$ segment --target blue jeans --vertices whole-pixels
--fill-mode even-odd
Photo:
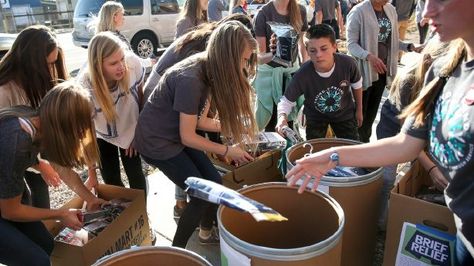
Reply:
[[[202,178],[221,184],[223,180],[205,153],[201,151],[186,147],[177,155],[167,160],[159,160],[146,157],[142,155],[145,162],[158,168],[176,185],[183,189],[187,188],[184,182],[190,176]],[[210,229],[216,219],[217,206],[197,198],[190,197],[190,201],[179,220],[177,228],[172,245],[185,248],[188,240],[200,222],[201,227]]]
[[[456,265],[459,266],[470,266],[474,265],[474,260],[472,256],[467,249],[462,241],[458,235],[456,237],[455,247],[456,257]]]
[[[27,265],[50,266],[50,259],[49,257],[54,247],[54,242],[52,237],[45,227],[42,222],[13,222],[0,218],[0,263],[8,265]]]

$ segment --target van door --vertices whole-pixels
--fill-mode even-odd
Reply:
[[[155,31],[160,33],[160,44],[167,44],[171,43],[174,39],[175,34],[176,30],[176,24],[179,14],[180,10],[179,5],[177,0],[149,0],[151,8],[150,25]]]

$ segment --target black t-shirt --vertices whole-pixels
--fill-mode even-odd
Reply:
[[[355,113],[355,105],[352,94],[351,85],[361,81],[361,75],[356,63],[352,57],[343,54],[335,53],[335,65],[332,74],[328,77],[323,77],[315,71],[314,65],[312,61],[306,61],[294,75],[284,95],[289,101],[294,102],[303,94],[305,98],[304,103],[304,112],[308,121],[323,121],[338,122],[347,120],[353,118]]]
[[[376,15],[379,27],[378,42],[378,56],[386,65],[390,46],[391,36],[391,35],[393,28],[393,26],[383,10],[381,11],[376,11],[374,10]]]

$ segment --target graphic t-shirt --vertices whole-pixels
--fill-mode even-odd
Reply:
[[[310,61],[305,62],[301,67],[294,75],[284,95],[289,101],[294,102],[303,94],[305,98],[304,105],[304,112],[308,121],[323,121],[340,122],[354,117],[355,111],[355,105],[351,88],[361,88],[362,84],[361,75],[353,58],[343,54],[335,53],[335,65],[330,76],[324,77],[315,71],[314,64]]]
[[[391,33],[393,29],[392,25],[389,19],[386,15],[384,11],[376,11],[374,10],[376,15],[379,27],[378,42],[378,56],[386,65],[389,52],[391,37]]]
[[[435,103],[434,109],[423,126],[416,128],[413,124],[413,119],[409,118],[404,125],[402,131],[411,136],[424,139],[429,141],[429,153],[440,170],[450,182],[445,191],[445,195],[449,208],[453,211],[457,228],[468,241],[463,241],[469,249],[470,253],[474,254],[472,246],[474,242],[474,118],[474,60],[467,62],[462,62],[452,73]],[[426,78],[425,85],[437,76],[444,61],[439,59],[430,70]]]
[[[168,70],[162,78],[157,87],[153,92],[141,112],[135,134],[134,147],[143,155],[150,158],[161,160],[165,160],[175,156],[185,148],[181,141],[179,128],[180,118],[180,113],[192,115],[199,115],[205,105],[209,92],[209,88],[202,80],[203,73],[202,62],[192,64],[200,53],[182,61]]]

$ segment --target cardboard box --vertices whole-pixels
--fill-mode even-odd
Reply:
[[[384,265],[390,266],[395,265],[396,256],[399,245],[400,236],[402,231],[403,223],[408,222],[414,224],[423,224],[451,234],[456,234],[456,229],[452,212],[447,207],[421,200],[413,197],[420,189],[422,185],[432,185],[431,179],[418,163],[418,161],[413,164],[406,164],[399,173],[398,177],[399,181],[392,190],[390,195],[388,220],[384,256]]]
[[[266,182],[279,182],[284,181],[283,177],[278,167],[278,163],[281,156],[281,150],[273,150],[265,153],[256,158],[253,162],[237,167],[225,163],[211,157],[211,160],[218,170],[227,173],[222,176],[223,185],[232,189],[239,189],[246,185],[256,184]]]
[[[52,265],[83,266],[92,264],[102,257],[124,249],[130,248],[132,246],[151,245],[149,226],[146,210],[144,192],[140,190],[130,189],[120,187],[100,184],[98,188],[98,197],[108,200],[116,198],[124,198],[132,201],[129,207],[124,210],[115,220],[96,237],[81,247],[55,241],[54,249],[51,257]],[[49,231],[55,236],[63,229],[59,223],[52,221],[44,221],[45,224]],[[83,204],[82,198],[75,197],[60,208],[81,208]]]

